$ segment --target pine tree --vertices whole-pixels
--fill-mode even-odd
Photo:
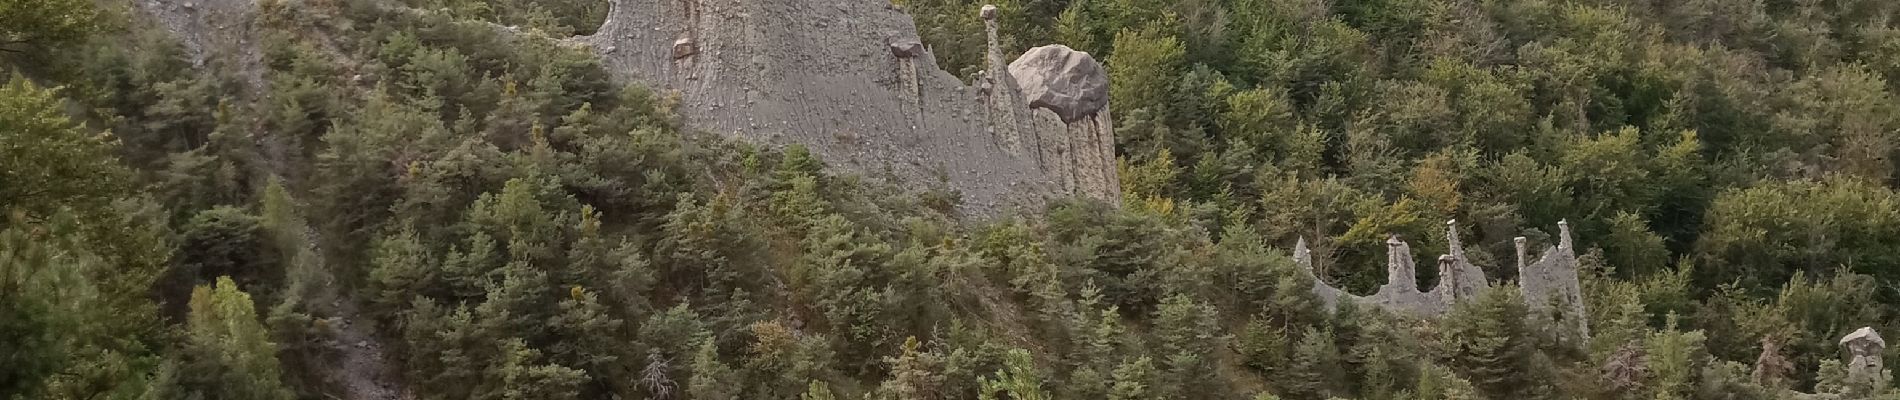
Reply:
[[[595,377],[606,377],[619,365],[620,360],[629,358],[619,334],[623,323],[602,303],[598,294],[580,285],[569,286],[568,297],[556,305],[553,316],[548,319],[549,329],[557,341],[548,347],[548,358],[561,364],[580,369]]]
[[[1337,378],[1335,369],[1340,361],[1340,356],[1335,346],[1331,332],[1308,328],[1294,347],[1287,368],[1281,372],[1280,387],[1289,398],[1301,400],[1312,400],[1325,399],[1333,393],[1333,382]]]
[[[101,13],[97,4],[84,0],[48,0],[11,4],[0,12],[0,46],[0,52],[21,52],[23,47],[37,50],[61,46],[88,37],[104,27],[109,19]]]
[[[510,259],[520,261],[546,261],[555,259],[558,249],[565,238],[562,226],[575,226],[571,215],[563,211],[572,198],[561,190],[552,177],[534,177],[509,179],[500,194],[484,194],[469,211],[469,220],[494,235],[497,240],[505,245]]]
[[[371,262],[370,281],[375,290],[373,299],[377,305],[386,310],[397,310],[400,306],[409,304],[414,297],[422,294],[436,285],[437,269],[433,258],[420,241],[415,230],[409,226],[380,240],[374,245]]]
[[[661,272],[661,281],[672,287],[704,288],[696,297],[713,301],[725,301],[741,293],[749,292],[759,283],[744,278],[762,275],[757,269],[758,235],[731,198],[722,196],[706,202],[699,201],[687,194],[681,194],[661,228],[662,233],[654,247],[654,260]]]
[[[1513,286],[1499,286],[1485,291],[1473,300],[1457,304],[1445,320],[1450,328],[1448,335],[1452,366],[1463,375],[1486,396],[1500,398],[1513,398],[1535,392],[1541,380],[1531,362],[1536,348],[1531,332],[1526,325],[1528,309],[1519,290]]]
[[[1206,380],[1213,372],[1211,354],[1224,345],[1225,339],[1220,325],[1217,310],[1211,305],[1201,303],[1185,295],[1176,295],[1162,302],[1154,317],[1156,342],[1167,372],[1156,388],[1161,393],[1182,393],[1194,398],[1196,393],[1209,395],[1199,391],[1210,386]]]
[[[806,391],[800,395],[800,400],[835,400],[835,396],[829,387],[825,382],[818,380],[812,380]]]
[[[250,295],[240,290],[235,282],[227,277],[219,277],[214,287],[198,286],[192,294],[187,327],[187,360],[176,384],[183,388],[182,398],[205,397],[209,398],[257,400],[294,398],[293,394],[281,381],[282,370],[277,359],[277,346],[270,341],[269,332],[260,322]]]
[[[548,325],[549,318],[556,314],[556,293],[573,293],[555,288],[548,281],[547,273],[529,266],[522,262],[513,262],[503,268],[501,281],[489,289],[486,300],[475,308],[475,313],[485,330],[492,332],[504,332],[510,335],[538,342],[555,327]]]
[[[692,400],[733,400],[742,398],[737,388],[741,387],[736,372],[718,359],[717,349],[712,340],[702,340],[692,360],[692,374],[688,383],[686,392]]]
[[[1048,400],[1049,398],[1042,386],[1043,384],[1029,352],[1021,349],[1012,349],[1005,353],[1003,368],[995,372],[995,378],[979,377],[980,390],[978,400],[997,400],[1001,399],[1022,400]]]
[[[1429,400],[1476,400],[1481,398],[1475,387],[1469,382],[1458,376],[1447,367],[1421,361],[1419,366],[1420,374],[1416,387],[1413,392],[1416,399]]]
[[[1268,376],[1281,376],[1290,365],[1288,364],[1292,342],[1283,328],[1264,317],[1256,315],[1245,325],[1235,339],[1234,348],[1242,357],[1245,365]]]
[[[891,287],[890,260],[893,250],[890,245],[856,232],[857,227],[842,217],[834,215],[815,222],[804,241],[805,253],[798,261],[791,278],[795,289],[801,296],[810,299],[839,337],[849,343],[859,343],[864,348],[846,350],[847,357],[855,358],[870,350],[894,346],[902,335],[895,327],[894,321],[902,317],[888,306],[899,302]]]
[[[1117,99],[1113,105],[1115,115],[1130,115],[1131,111],[1144,108],[1157,113],[1163,111],[1162,106],[1167,103],[1172,82],[1171,78],[1178,75],[1184,64],[1185,50],[1181,42],[1173,36],[1159,29],[1127,26],[1114,36],[1113,52],[1108,61],[1111,73],[1111,97]]]
[[[487,383],[496,386],[495,390],[483,397],[505,400],[531,400],[536,399],[565,400],[578,399],[580,386],[586,382],[587,376],[585,372],[556,364],[544,364],[539,351],[529,347],[519,339],[508,339],[500,342],[500,363],[490,367],[486,374],[489,379]]]
[[[76,123],[61,113],[62,107],[55,89],[43,89],[21,76],[12,76],[0,89],[0,127],[5,131],[0,136],[0,192],[0,205],[7,213],[22,212],[33,218],[48,218],[61,208],[71,208],[85,219],[97,218],[107,211],[110,201],[128,188],[129,173],[113,155],[115,143],[111,136],[88,134]],[[37,3],[22,6],[30,11],[56,5]],[[0,21],[24,16],[0,10]],[[14,25],[8,24],[0,30],[0,36],[5,36]],[[86,2],[61,0],[77,7]]]
[[[920,351],[920,344],[914,336],[906,339],[901,348],[902,353],[896,357],[888,357],[884,360],[890,367],[889,377],[877,389],[878,398],[890,400],[928,400],[942,398],[943,377],[937,371],[941,362],[939,355]]]
[[[1161,391],[1153,382],[1157,382],[1160,378],[1160,372],[1155,367],[1151,359],[1144,356],[1123,363],[1113,371],[1113,384],[1109,390],[1108,398],[1112,400],[1156,400],[1169,398],[1165,392]]]
[[[1685,332],[1677,330],[1676,318],[1672,313],[1664,329],[1652,333],[1644,342],[1644,352],[1647,356],[1648,386],[1654,399],[1687,399],[1695,395],[1694,386],[1707,364],[1708,354],[1703,346],[1704,337],[1700,331]]]

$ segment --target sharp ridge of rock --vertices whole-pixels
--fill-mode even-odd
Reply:
[[[1395,235],[1386,240],[1388,281],[1372,295],[1356,296],[1317,279],[1312,255],[1306,240],[1302,237],[1294,248],[1293,257],[1301,273],[1314,278],[1313,292],[1327,309],[1335,309],[1342,302],[1353,302],[1416,317],[1438,317],[1450,312],[1458,303],[1474,299],[1485,291],[1494,289],[1483,270],[1468,262],[1454,220],[1447,223],[1447,252],[1437,258],[1438,282],[1430,291],[1421,291],[1416,280],[1416,269],[1409,244]],[[1573,246],[1568,221],[1559,221],[1559,243],[1545,249],[1535,261],[1529,260],[1525,237],[1513,239],[1517,249],[1517,284],[1531,312],[1531,316],[1553,324],[1578,338],[1589,338],[1589,332],[1578,271],[1579,265]]]

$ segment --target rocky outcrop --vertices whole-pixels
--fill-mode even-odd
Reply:
[[[1062,45],[1049,45],[1031,49],[1009,65],[1008,72],[1020,88],[1030,107],[1051,110],[1065,122],[1073,122],[1094,116],[1108,105],[1108,77],[1103,67],[1089,53],[1077,51]]]
[[[1843,337],[1838,343],[1848,352],[1846,361],[1848,373],[1851,378],[1866,379],[1883,373],[1884,368],[1882,359],[1886,342],[1870,327],[1863,327]]]
[[[1823,378],[1824,383],[1815,386],[1817,393],[1805,393],[1786,390],[1781,397],[1803,400],[1828,400],[1884,398],[1882,394],[1891,394],[1891,371],[1884,368],[1882,359],[1886,344],[1879,334],[1870,327],[1863,327],[1842,337],[1838,343],[1845,352],[1841,360],[1845,370],[1845,379],[1829,383]],[[1829,371],[1824,367],[1821,374],[1825,374]]]
[[[1449,312],[1456,303],[1473,298],[1493,288],[1482,269],[1468,262],[1454,222],[1447,222],[1448,253],[1437,258],[1438,282],[1430,291],[1420,291],[1416,281],[1416,269],[1408,244],[1394,235],[1386,240],[1388,280],[1376,293],[1368,296],[1357,296],[1326,284],[1314,275],[1312,255],[1304,238],[1296,244],[1293,256],[1304,274],[1315,277],[1314,292],[1328,309],[1336,308],[1341,302],[1348,301],[1419,317],[1437,317]],[[1527,260],[1526,238],[1516,238],[1518,285],[1535,318],[1541,318],[1581,337],[1588,337],[1588,323],[1584,312],[1577,262],[1567,222],[1559,222],[1559,243],[1545,249],[1535,261]]]
[[[1048,108],[1032,109],[1014,79],[1008,79],[1004,57],[992,39],[988,69],[971,87],[937,66],[929,48],[922,45],[911,17],[885,0],[613,0],[607,22],[594,35],[576,39],[592,47],[614,74],[678,96],[680,113],[690,127],[745,140],[774,145],[804,145],[839,169],[918,184],[943,184],[963,195],[965,214],[986,215],[1018,208],[1037,209],[1049,197],[1083,195],[1113,202],[1119,200],[1119,184],[1115,176],[1112,125],[1107,112],[1076,113],[1069,119]],[[994,38],[994,8],[988,11]]]

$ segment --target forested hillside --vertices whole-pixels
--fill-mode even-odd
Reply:
[[[958,216],[956,193],[836,173],[802,147],[767,148],[698,132],[680,122],[675,95],[613,80],[593,53],[567,38],[598,28],[607,0],[258,0],[243,25],[251,48],[199,49],[182,42],[136,3],[119,0],[0,0],[0,358],[0,399],[1381,399],[1663,399],[1900,398],[1880,357],[1845,358],[1841,339],[1860,328],[1900,333],[1900,200],[1894,155],[1900,136],[1900,3],[1876,0],[997,0],[1006,53],[1060,42],[1108,63],[1125,206],[1077,199],[992,220]],[[1385,283],[1389,234],[1429,261],[1449,245],[1443,223],[1454,220],[1468,258],[1504,289],[1512,289],[1514,237],[1550,246],[1567,219],[1581,257],[1588,339],[1534,317],[1519,290],[1489,290],[1431,318],[1346,301],[1328,308],[1290,252],[1298,240],[1310,242],[1318,280],[1363,295]],[[967,78],[983,68],[985,39],[977,1],[894,0],[912,15],[938,63]],[[157,0],[164,7],[222,6]]]

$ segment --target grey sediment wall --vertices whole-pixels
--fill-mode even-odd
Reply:
[[[1115,174],[1113,124],[1105,109],[1084,120],[1066,123],[1049,110],[1029,108],[993,40],[985,73],[969,85],[937,66],[932,50],[910,46],[920,42],[911,17],[886,0],[614,0],[607,21],[594,35],[577,39],[595,49],[613,74],[679,97],[679,111],[689,127],[745,140],[774,145],[804,145],[834,167],[874,177],[892,177],[908,186],[941,185],[962,194],[964,214],[983,216],[1015,210],[1038,210],[1049,198],[1079,195],[1119,204],[1119,184]]]

